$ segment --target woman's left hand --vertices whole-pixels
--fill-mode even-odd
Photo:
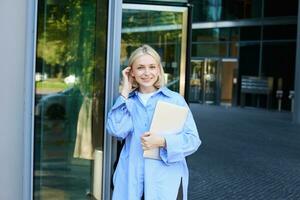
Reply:
[[[154,134],[153,134],[150,132],[145,132],[141,137],[141,139],[143,150],[148,150],[154,148],[161,147],[165,147],[165,138],[161,136]]]

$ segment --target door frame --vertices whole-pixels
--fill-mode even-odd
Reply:
[[[135,9],[144,10],[167,11],[183,12],[182,36],[181,41],[180,64],[180,77],[179,90],[181,95],[185,96],[187,61],[187,56],[190,55],[188,50],[189,46],[188,42],[189,38],[188,36],[190,32],[188,29],[188,6],[175,6],[146,4],[126,3],[122,4],[122,0],[117,0],[115,1],[109,1],[107,41],[107,61],[106,70],[105,103],[105,124],[107,120],[107,114],[109,110],[113,105],[114,100],[119,96],[119,88],[120,72],[121,68],[120,61],[121,39],[122,31],[122,9]],[[104,126],[104,155],[103,160],[102,199],[111,199],[112,191],[111,187],[112,183],[113,168],[113,164],[117,159],[117,140],[111,136],[107,134],[105,125]]]
[[[119,93],[120,66],[121,33],[122,11],[122,0],[116,0],[112,1],[109,1],[108,14],[108,20],[107,41],[106,72],[105,95],[105,106],[104,129],[104,145],[103,152],[104,150],[103,163],[103,176],[101,177],[102,181],[102,199],[111,199],[111,185],[113,168],[112,164],[116,159],[116,149],[117,141],[110,136],[106,131],[107,114],[109,109],[113,106],[114,100],[118,97]]]

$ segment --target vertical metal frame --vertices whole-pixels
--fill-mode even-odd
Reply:
[[[182,24],[180,28],[181,28],[181,43],[180,60],[179,89],[179,93],[183,96],[185,96],[185,92],[186,74],[186,65],[188,42],[188,7],[174,6],[157,5],[137,4],[123,4],[122,8],[125,9],[143,10],[156,11],[163,11],[178,12],[182,13]]]
[[[190,83],[191,65],[192,47],[192,23],[193,9],[193,5],[189,4],[188,3],[188,7],[187,28],[187,36],[186,41],[187,45],[186,50],[186,60],[185,79],[185,88],[184,95],[186,102],[189,102],[190,87]]]
[[[297,30],[298,34],[297,35],[296,52],[296,56],[295,71],[294,90],[294,95],[295,93],[294,100],[294,107],[293,118],[293,122],[297,124],[300,124],[300,34],[299,36],[300,30],[300,1],[298,1],[298,19]]]
[[[186,70],[187,64],[186,66],[187,55],[187,51],[188,45],[187,41],[188,35],[188,8],[185,8],[184,12],[183,10],[183,20],[182,29],[181,48],[181,56],[180,71],[180,75],[179,90],[180,94],[184,96],[185,92],[186,76]]]
[[[34,1],[27,0],[27,4],[26,25],[27,28],[26,32],[25,67],[25,86],[24,111],[24,148],[23,161],[24,165],[23,170],[23,193],[22,195],[24,200],[29,200],[33,199],[33,170],[34,132],[34,111],[35,77],[35,66],[36,54],[37,20],[37,7],[38,3],[37,0],[32,0]]]
[[[114,99],[118,96],[119,90],[120,59],[121,37],[122,8],[122,0],[116,0],[112,1],[109,1],[108,12],[107,50],[106,61],[107,59],[106,67],[105,106],[105,119],[104,121],[106,125],[108,110],[112,107]],[[102,194],[102,199],[111,199],[111,184],[112,164],[115,159],[116,152],[115,152],[116,141],[110,136],[106,132],[105,124],[104,127],[104,157],[103,161]]]

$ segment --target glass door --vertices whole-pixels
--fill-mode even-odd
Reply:
[[[34,131],[34,175],[33,179],[34,189],[33,193],[34,199],[41,200],[55,199],[68,200],[101,199],[101,175],[102,151],[103,147],[104,99],[106,55],[106,44],[107,10],[108,2],[104,0],[38,0],[38,22],[35,83],[35,108]]]
[[[219,92],[218,83],[218,71],[219,59],[209,58],[203,58],[205,59],[201,59],[193,60],[191,61],[192,71],[190,82],[190,91],[189,100],[192,102],[197,102],[205,104],[217,104],[218,102],[218,96]]]
[[[191,62],[191,69],[190,88],[189,101],[192,102],[207,104],[212,104],[228,106],[236,105],[237,97],[237,84],[238,66],[238,62],[236,58],[222,58],[224,59],[216,58],[201,58],[199,59],[193,59]]]
[[[219,60],[217,59],[205,59],[204,65],[203,76],[203,100],[205,104],[217,104],[218,98],[218,88],[217,81],[218,73],[217,75],[218,70],[218,66]]]
[[[147,44],[153,47],[160,54],[165,72],[165,77],[167,85],[170,89],[179,92],[184,96],[186,61],[187,37],[187,15],[188,9],[187,7],[165,6],[161,6],[137,4],[123,4],[122,21],[121,53],[121,62],[122,68],[126,67],[128,59],[132,51],[143,44]]]

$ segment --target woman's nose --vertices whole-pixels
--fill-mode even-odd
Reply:
[[[149,74],[150,71],[149,68],[145,68],[144,74]]]

